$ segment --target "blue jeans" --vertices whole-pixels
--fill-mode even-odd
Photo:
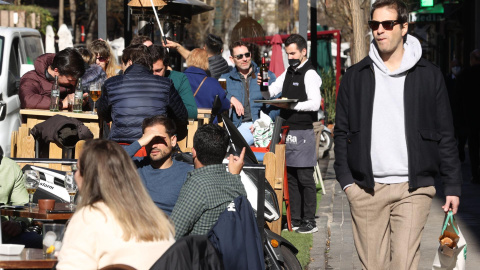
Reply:
[[[253,145],[254,142],[253,135],[250,130],[250,128],[253,124],[253,122],[243,122],[238,128],[238,130],[241,134],[242,136],[248,144],[249,145]]]

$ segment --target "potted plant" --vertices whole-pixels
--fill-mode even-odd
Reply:
[[[333,69],[329,69],[326,73],[323,69],[321,72],[322,85],[321,88],[321,94],[324,100],[325,120],[325,124],[329,129],[333,130],[333,126],[335,122],[336,104],[336,81],[335,74]]]

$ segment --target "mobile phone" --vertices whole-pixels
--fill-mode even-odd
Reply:
[[[46,210],[46,213],[52,213],[50,214],[57,213],[73,213],[73,211],[71,210]]]

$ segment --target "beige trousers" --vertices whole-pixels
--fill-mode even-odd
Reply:
[[[371,270],[375,269],[388,270],[417,269],[420,257],[419,251],[422,232],[427,220],[433,196],[436,192],[434,186],[419,188],[413,191],[408,191],[408,182],[397,184],[382,184],[376,183],[374,190],[364,189],[354,184],[347,189],[346,194],[350,204],[354,241],[363,269]]]

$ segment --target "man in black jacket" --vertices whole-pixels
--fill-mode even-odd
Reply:
[[[142,137],[142,123],[144,118],[151,117],[157,115],[165,115],[175,120],[178,128],[186,128],[187,115],[187,111],[178,93],[175,89],[172,81],[168,78],[153,75],[152,70],[152,59],[147,47],[142,44],[128,46],[124,51],[122,59],[125,74],[112,77],[105,81],[103,88],[102,95],[98,103],[98,114],[107,122],[112,121],[111,131],[108,139],[118,142],[131,144]]]
[[[405,3],[400,0],[378,0],[372,6],[370,26],[374,39],[371,44],[369,56],[350,68],[343,77],[338,94],[335,131],[335,170],[337,178],[350,203],[355,244],[363,269],[416,269],[420,258],[419,249],[422,232],[428,216],[432,199],[435,194],[434,178],[440,176],[443,182],[446,201],[443,210],[457,212],[461,190],[461,180],[460,163],[455,141],[448,95],[442,74],[436,66],[421,58],[422,49],[418,40],[408,34],[408,12]]]

